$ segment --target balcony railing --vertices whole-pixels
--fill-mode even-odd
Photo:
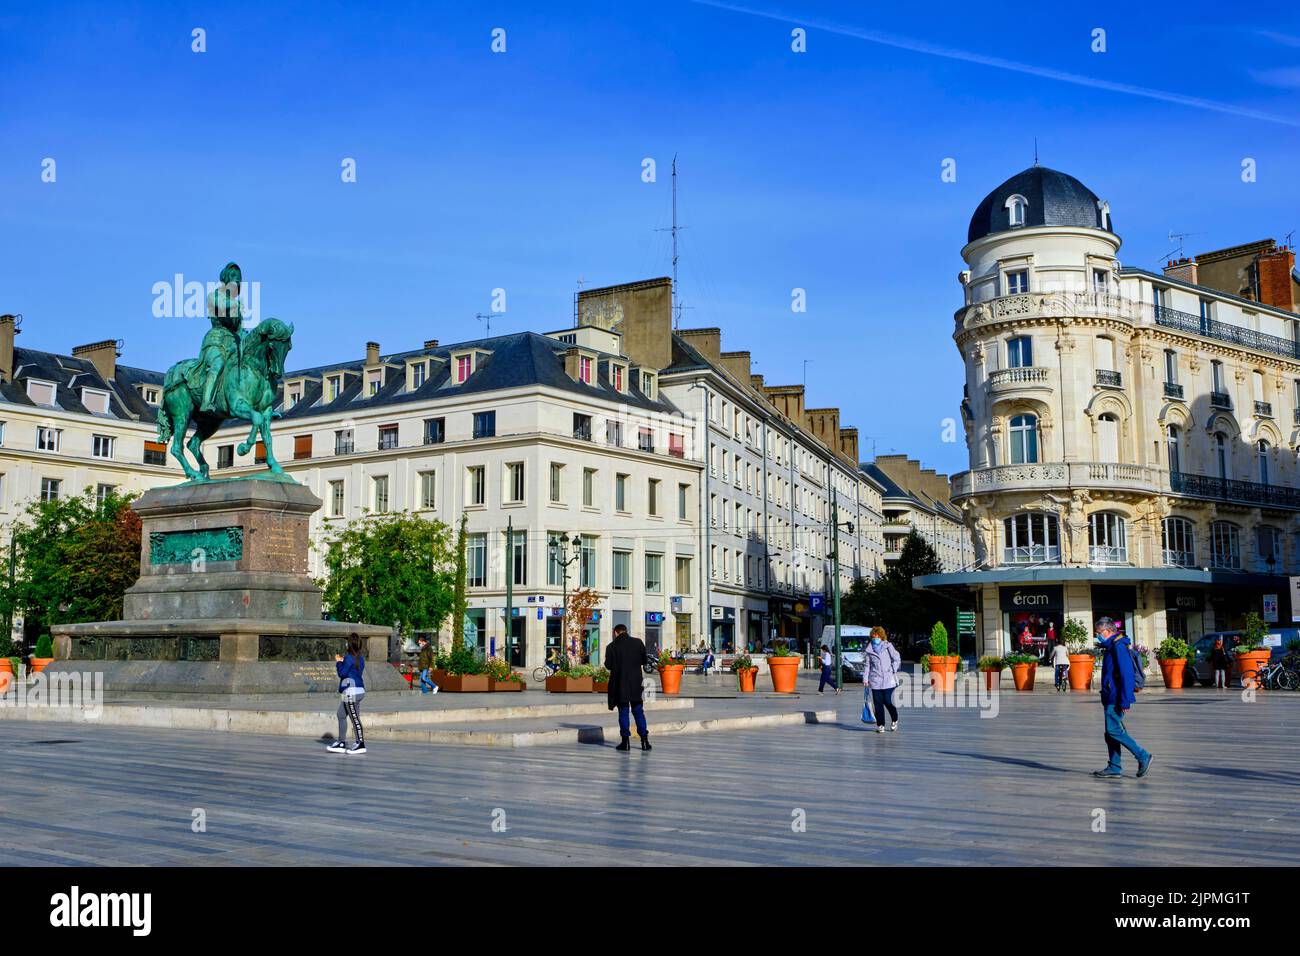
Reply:
[[[1266,417],[1271,418],[1273,415],[1271,402],[1254,401],[1254,409],[1255,415],[1259,417]]]
[[[953,477],[951,484],[954,497],[1027,488],[1099,487],[1150,492],[1160,491],[1162,484],[1160,472],[1147,466],[1112,462],[1051,462],[997,466],[959,473]]]
[[[1096,384],[1101,387],[1118,388],[1122,388],[1122,376],[1120,372],[1111,370],[1098,369],[1096,372]]]
[[[1164,549],[1162,553],[1163,564],[1167,567],[1189,568],[1195,566],[1195,556],[1193,552],[1187,551],[1180,551]]]
[[[1195,497],[1254,505],[1300,510],[1300,489],[1287,487],[1180,472],[1172,472],[1169,477],[1171,490],[1175,493]]]
[[[1169,382],[1164,382],[1164,393],[1165,397],[1183,401],[1184,395],[1184,387],[1180,384]]]
[[[1232,344],[1294,359],[1300,357],[1300,345],[1289,339],[1236,326],[1207,317],[1187,313],[1161,306],[1153,306],[1154,320],[1157,325],[1183,332],[1188,332]]]
[[[1003,549],[1004,555],[1003,564],[1060,564],[1060,546],[1052,546],[1034,545],[1022,547],[1007,547]]]
[[[1232,403],[1230,395],[1224,392],[1210,391],[1210,406],[1228,411],[1232,409]]]
[[[1093,564],[1111,565],[1128,563],[1127,548],[1123,546],[1103,546],[1091,545],[1089,549],[1089,561]]]
[[[1048,376],[1048,369],[1044,367],[1034,367],[1024,366],[997,370],[990,373],[988,379],[990,389],[996,389],[1029,384],[1046,383]]]

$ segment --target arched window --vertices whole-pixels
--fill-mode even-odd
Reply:
[[[1121,515],[1107,512],[1098,512],[1089,516],[1089,562],[1099,564],[1122,564],[1128,561],[1126,542],[1126,521]]]
[[[1265,440],[1261,440],[1257,443],[1258,461],[1258,468],[1259,482],[1264,485],[1269,485],[1269,467],[1268,460],[1270,448],[1269,443]]]
[[[1030,512],[1017,514],[1004,519],[1004,564],[1060,563],[1060,554],[1057,519],[1054,515]]]
[[[1014,195],[1008,198],[1005,205],[1008,211],[1008,219],[1010,227],[1017,227],[1024,226],[1026,220],[1027,200],[1022,196],[1018,195]]]
[[[1211,566],[1215,568],[1232,569],[1240,569],[1241,565],[1239,530],[1236,525],[1225,521],[1217,521],[1211,527]]]
[[[1115,463],[1120,460],[1119,449],[1119,421],[1115,415],[1108,413],[1098,416],[1098,446],[1099,460],[1104,462]]]
[[[1216,432],[1214,438],[1215,455],[1217,470],[1217,475],[1220,479],[1225,480],[1229,478],[1228,465],[1227,436],[1222,432]]]
[[[1180,429],[1175,425],[1169,424],[1166,430],[1167,434],[1168,466],[1171,473],[1181,473],[1180,454]]]
[[[1162,537],[1163,565],[1173,567],[1191,567],[1195,566],[1194,525],[1190,520],[1180,517],[1168,517],[1162,521]]]
[[[1038,462],[1037,419],[1035,415],[1023,414],[1011,418],[1009,425],[1009,462],[1013,464],[1034,463]]]

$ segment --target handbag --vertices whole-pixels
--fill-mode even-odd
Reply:
[[[871,711],[869,702],[865,702],[862,710],[861,719],[862,723],[872,723],[875,721]]]

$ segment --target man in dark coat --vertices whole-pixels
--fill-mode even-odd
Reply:
[[[631,636],[625,626],[620,624],[614,628],[614,638],[606,649],[604,667],[610,671],[607,695],[609,709],[618,709],[621,741],[616,749],[625,752],[630,750],[629,710],[635,718],[638,733],[644,752],[652,749],[648,739],[648,730],[643,709],[642,668],[646,658],[645,648],[642,641]]]

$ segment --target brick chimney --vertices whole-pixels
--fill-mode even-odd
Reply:
[[[110,382],[115,378],[116,366],[116,360],[120,355],[116,340],[103,340],[103,341],[77,346],[72,349],[72,355],[77,358],[82,358],[90,361],[100,375],[106,382]]]
[[[1300,311],[1294,298],[1292,272],[1295,267],[1295,251],[1287,247],[1281,247],[1269,253],[1261,254],[1257,261],[1259,292],[1259,298],[1262,303],[1293,312]]]
[[[11,314],[0,315],[0,381],[12,381],[14,369],[14,338],[20,331],[18,318]]]
[[[425,341],[423,347],[426,349],[433,349],[439,346],[439,339],[429,339]]]
[[[839,453],[855,464],[858,460],[859,448],[858,431],[857,427],[844,427],[839,430]]]
[[[1170,260],[1162,271],[1167,276],[1194,284],[1198,284],[1198,277],[1197,264],[1195,258],[1181,258],[1176,261]]]
[[[371,341],[366,343],[366,366],[369,367],[378,365],[380,361],[380,346],[378,342]]]

